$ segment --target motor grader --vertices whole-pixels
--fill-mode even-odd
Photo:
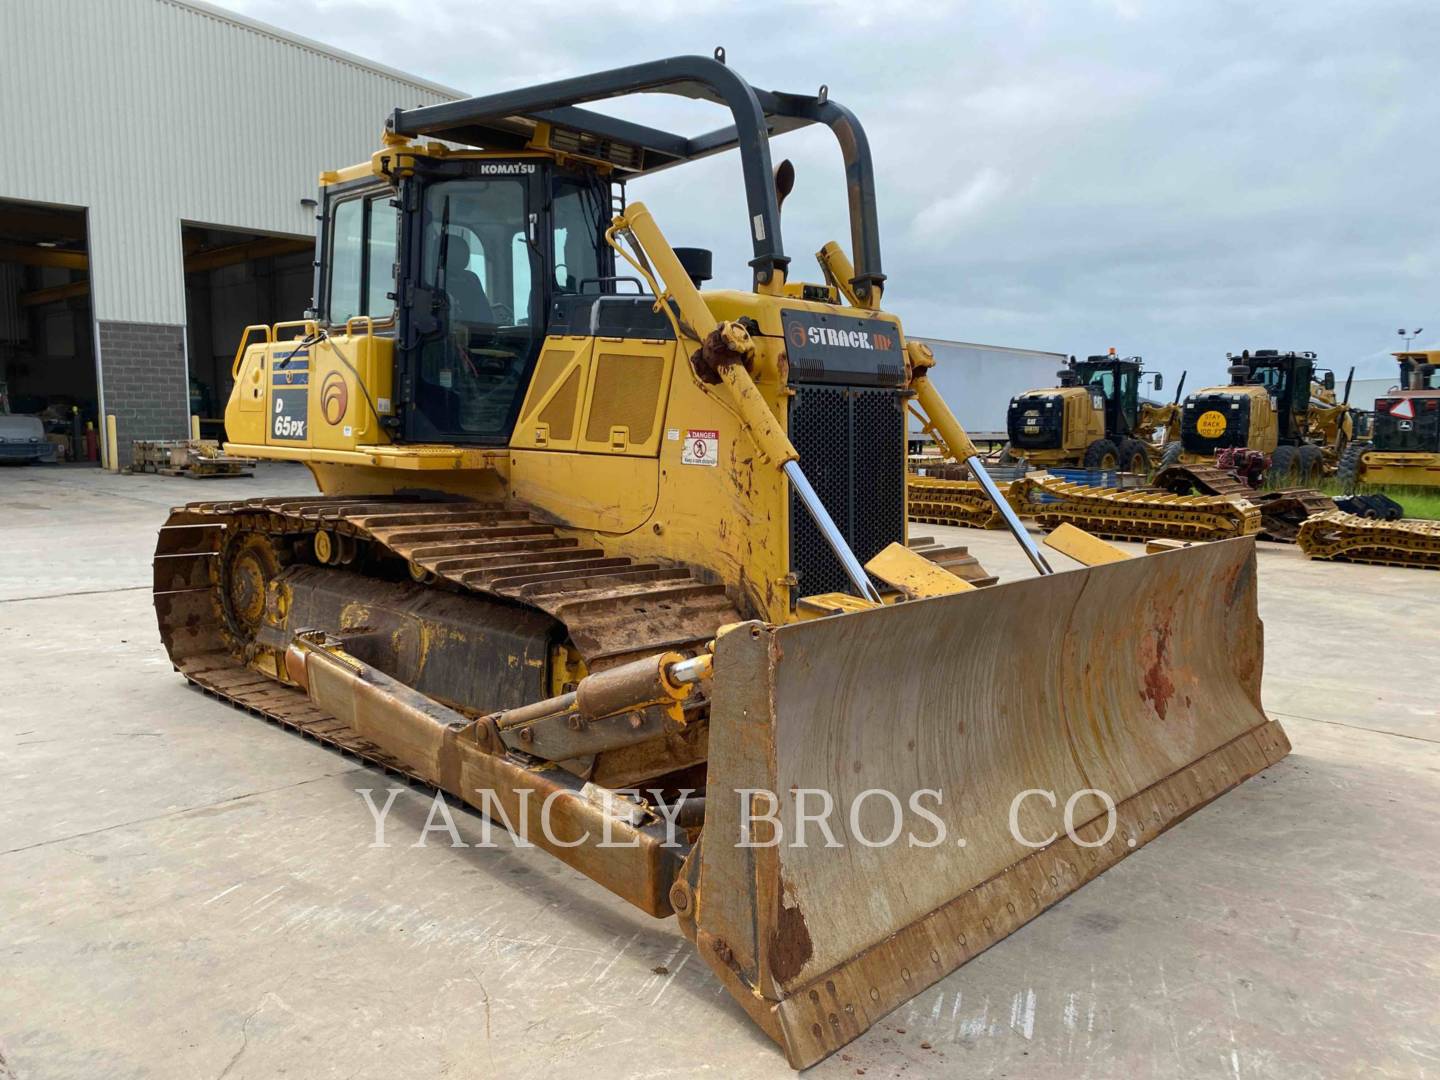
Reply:
[[[1139,389],[1144,374],[1140,356],[1120,358],[1113,347],[1104,355],[1093,355],[1078,364],[1074,357],[1057,373],[1058,387],[1027,391],[1011,399],[1007,411],[1008,455],[1034,466],[1081,465],[1086,468],[1146,474],[1151,466],[1151,443],[1156,432],[1173,424],[1176,408],[1140,402]],[[1153,389],[1158,391],[1164,386],[1161,373],[1151,373]]]
[[[654,917],[674,916],[715,977],[799,1068],[815,1062],[1144,843],[1289,751],[1283,731],[1260,709],[1261,637],[1250,539],[1133,558],[1075,531],[1047,539],[1081,564],[1058,574],[1023,529],[1016,531],[1040,576],[981,588],[905,544],[906,407],[917,407],[953,448],[969,443],[927,376],[934,359],[885,307],[873,160],[858,118],[827,96],[759,90],[717,57],[675,58],[393,114],[372,160],[321,176],[315,309],[299,322],[249,328],[237,351],[226,421],[232,454],[305,463],[320,489],[314,496],[194,504],[174,510],[156,542],[155,601],[162,639],[177,670],[207,692],[461,798]],[[626,184],[727,149],[737,151],[751,259],[746,287],[701,291],[709,256],[673,246]],[[817,280],[799,278],[782,243],[780,202],[790,170],[772,168],[770,139],[809,124],[836,135],[847,181],[852,259],[833,241],[820,248]],[[635,93],[668,93],[720,104],[729,121],[709,133],[683,135],[596,112],[590,103]],[[834,843],[793,841],[814,795],[833,806]],[[931,815],[890,843],[895,804]]]
[[[1435,374],[1440,365],[1440,350],[1394,353],[1400,367],[1397,388],[1375,401],[1373,427],[1369,440],[1352,442],[1341,457],[1337,477],[1347,492],[1353,492],[1362,484],[1423,487],[1440,486],[1440,377]]]
[[[1278,487],[1313,486],[1325,475],[1334,472],[1353,434],[1353,422],[1348,404],[1352,367],[1343,398],[1337,398],[1334,371],[1316,368],[1316,353],[1307,351],[1245,350],[1239,357],[1229,356],[1230,385],[1206,388],[1187,396],[1180,411],[1180,438],[1165,445],[1161,465],[1214,465],[1217,450],[1250,450],[1267,456],[1265,482]]]

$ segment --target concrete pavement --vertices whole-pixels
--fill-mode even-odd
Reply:
[[[667,922],[651,920],[541,852],[513,847],[451,849],[443,836],[415,848],[431,802],[422,790],[401,791],[383,850],[358,788],[382,798],[394,779],[189,690],[164,657],[149,608],[149,559],[155,530],[174,503],[313,490],[303,468],[262,465],[256,480],[191,481],[58,467],[0,470],[0,1058],[22,1078],[463,1077],[782,1077],[792,1073]],[[1424,1076],[1440,1071],[1440,680],[1440,574],[1309,563],[1292,548],[1265,544],[1260,553],[1261,606],[1267,633],[1265,700],[1294,742],[1293,755],[1205,809],[898,1010],[812,1075],[1093,1077]],[[920,525],[914,530],[965,543],[1005,579],[1030,573],[1006,535]],[[479,840],[479,817],[455,813],[463,840]]]

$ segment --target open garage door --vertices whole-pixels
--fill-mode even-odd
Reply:
[[[203,437],[224,439],[223,412],[233,383],[232,362],[245,326],[301,318],[309,306],[313,282],[314,238],[248,233],[189,223],[182,230],[185,270],[191,415],[200,417]]]
[[[0,411],[39,416],[58,460],[98,462],[99,452],[95,349],[90,293],[86,213],[85,209],[0,200],[0,387],[6,400]]]

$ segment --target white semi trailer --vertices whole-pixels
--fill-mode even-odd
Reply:
[[[982,442],[1003,442],[1005,437],[1006,411],[1011,398],[1026,390],[1055,385],[1058,371],[1068,358],[1062,353],[919,337],[934,352],[937,362],[931,378],[971,437]],[[911,419],[911,442],[926,440],[918,424]]]

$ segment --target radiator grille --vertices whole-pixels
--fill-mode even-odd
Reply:
[[[1182,411],[1181,424],[1181,440],[1183,449],[1190,454],[1212,455],[1217,449],[1247,446],[1249,437],[1251,398],[1246,394],[1228,395],[1224,393],[1206,394],[1202,392],[1187,399]],[[1207,436],[1197,428],[1199,418],[1213,411],[1225,418],[1225,426],[1217,436]]]
[[[1007,411],[1007,432],[1012,446],[1023,449],[1056,449],[1062,447],[1065,399],[1059,395],[1024,395],[1013,400]]]
[[[810,385],[799,385],[791,402],[789,435],[800,455],[800,466],[862,564],[892,542],[903,541],[905,522],[905,438],[903,400],[896,390]],[[791,568],[799,580],[791,599],[826,592],[850,592],[850,583],[841,565],[798,498],[791,493]]]

